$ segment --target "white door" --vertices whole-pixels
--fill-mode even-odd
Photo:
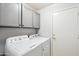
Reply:
[[[76,31],[77,26],[76,28],[77,24],[77,8],[72,8],[74,9],[69,9],[61,12],[55,13],[53,15],[53,55],[56,56],[73,56],[77,55],[77,42],[76,35],[77,34]]]
[[[32,25],[32,10],[31,10],[27,8],[23,5],[22,6],[22,21],[23,27],[32,27],[33,23]]]
[[[0,9],[1,7],[1,15],[0,13],[1,17],[0,21],[1,21],[0,25],[5,26],[18,26],[19,25],[19,21],[18,17],[19,19],[18,12],[18,4],[16,3],[2,3]]]
[[[79,14],[78,12],[78,17],[77,24],[78,24],[77,29],[78,33],[77,31],[77,53],[79,57]],[[79,8],[78,11],[79,13]]]

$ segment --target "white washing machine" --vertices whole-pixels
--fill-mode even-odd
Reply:
[[[6,40],[6,45],[5,45],[5,53],[7,56],[42,56],[42,51],[43,49],[42,49],[42,43],[44,43],[45,41],[48,40],[49,38],[40,37],[38,36],[38,37],[34,37],[34,36],[33,37],[32,38],[28,38],[28,36],[27,35],[24,35],[24,36],[11,37],[11,38],[9,38]],[[33,37],[34,37],[34,38]]]

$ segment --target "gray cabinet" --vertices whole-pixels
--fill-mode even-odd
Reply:
[[[39,28],[40,26],[40,15],[38,13],[34,12],[33,13],[33,27],[35,28]]]
[[[35,28],[39,28],[40,19],[40,15],[37,13],[33,11],[29,8],[28,8],[24,5],[22,5],[22,23],[23,27],[30,27]]]
[[[1,4],[0,5],[0,13],[1,11],[0,16],[0,26],[19,26],[19,14],[18,16],[19,12],[18,14],[19,8],[18,6],[20,6],[16,3],[3,3]]]
[[[23,27],[33,27],[32,24],[32,10],[31,10],[27,8],[23,5],[22,6],[22,23]]]
[[[22,4],[16,3],[0,3],[0,26],[7,26],[20,27],[26,27],[35,28],[39,28],[40,18],[39,14],[33,11],[31,10],[33,9],[27,8],[28,7]]]

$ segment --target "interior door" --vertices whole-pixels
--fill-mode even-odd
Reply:
[[[77,41],[76,37],[77,31],[77,26],[76,28],[77,24],[77,8],[74,8],[66,10],[56,13],[53,14],[53,55],[56,56],[73,56],[77,55]]]
[[[77,31],[77,37],[78,35],[77,40],[77,53],[79,57],[79,14],[78,12],[78,16],[77,25],[78,23],[77,29],[78,33]],[[79,13],[79,9],[78,7],[78,11]]]

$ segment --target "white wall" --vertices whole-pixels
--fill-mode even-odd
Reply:
[[[40,15],[40,27],[39,34],[45,36],[50,36],[52,31],[52,18],[51,13],[52,15],[52,10],[48,8],[45,8],[39,11]]]
[[[60,3],[58,4],[54,4],[45,8],[42,9],[38,11],[40,14],[40,28],[38,33],[41,35],[46,36],[51,36],[53,32],[52,31],[53,27],[52,29],[53,24],[52,23],[53,19],[53,15],[52,17],[53,13],[62,11],[66,9],[75,7],[79,6],[79,4],[75,3]],[[53,45],[52,41],[53,41],[51,38],[51,51],[52,53],[51,54],[53,55],[53,49],[52,51]]]

